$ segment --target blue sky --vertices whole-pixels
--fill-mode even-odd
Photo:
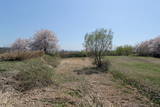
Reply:
[[[57,35],[59,39],[59,43],[62,49],[73,50],[79,50],[83,48],[82,45],[84,38],[85,33],[90,32],[98,28],[111,28],[114,33],[113,45],[116,46],[127,44],[134,45],[144,40],[150,39],[155,37],[160,34],[160,0],[0,0],[0,46],[8,46],[17,38],[28,38],[32,36],[37,31],[41,29],[49,29],[54,31]]]

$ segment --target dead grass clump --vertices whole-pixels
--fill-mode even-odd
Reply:
[[[44,52],[42,51],[15,51],[13,52],[5,53],[0,55],[0,60],[3,61],[19,61],[33,58],[43,56],[44,54]]]

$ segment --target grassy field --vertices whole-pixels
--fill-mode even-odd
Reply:
[[[118,107],[129,106],[137,107],[141,106],[148,107],[156,105],[145,96],[141,95],[136,88],[130,87],[130,85],[123,85],[118,79],[114,79],[112,76],[122,78],[125,82],[125,79],[130,82],[130,80],[140,80],[141,75],[149,75],[148,73],[146,74],[141,71],[138,67],[134,69],[134,62],[140,63],[144,63],[148,64],[145,58],[139,57],[108,57],[112,64],[111,73],[107,73],[101,72],[101,69],[96,69],[92,62],[93,60],[89,58],[65,58],[59,59],[59,58],[47,55],[44,56],[21,61],[4,61],[0,62],[0,97],[0,107],[2,103],[9,106],[14,104],[18,106],[37,106],[41,105],[45,106],[64,107],[85,107],[90,105],[90,107],[97,106],[109,107],[113,106]],[[154,89],[159,89],[155,87],[155,86],[159,87],[159,82],[151,80],[146,79],[144,83],[148,86],[154,85]],[[149,58],[149,63],[154,64],[159,64],[159,59]],[[141,72],[143,74],[135,74]],[[124,65],[130,63],[130,65]],[[133,66],[132,70],[130,66],[131,66]]]
[[[114,77],[119,79],[123,81],[123,82],[131,85],[134,86],[139,89],[140,92],[146,95],[152,100],[158,103],[160,103],[160,94],[159,96],[160,90],[160,59],[156,58],[146,57],[125,56],[109,56],[104,58],[108,58],[111,62],[111,66],[112,65],[110,69]]]

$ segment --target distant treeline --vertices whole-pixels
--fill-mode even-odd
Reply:
[[[118,47],[114,50],[112,50],[106,53],[107,55],[112,56],[126,56],[135,54],[134,49],[134,47],[129,45],[123,45],[125,46],[120,46]]]
[[[59,52],[60,57],[64,58],[75,57],[86,57],[87,55],[85,51],[65,51],[63,50]]]
[[[8,47],[0,47],[0,54],[5,53],[10,51],[10,48]]]
[[[135,54],[134,49],[134,47],[129,45],[123,45],[125,46],[120,46],[115,49],[116,50],[111,50],[107,52],[106,51],[106,55],[111,56],[126,56]],[[85,51],[67,51],[63,50],[59,52],[59,56],[63,57],[61,58],[77,57],[83,57],[92,56]]]
[[[160,57],[160,37],[156,37],[156,38],[149,40],[143,42],[139,44],[134,46],[128,45],[118,46],[116,49],[108,51],[107,53],[106,51],[106,55],[111,56],[125,56],[132,55],[141,56],[145,56]],[[59,56],[63,57],[61,58],[76,57],[83,57],[90,56],[84,51],[67,51],[63,50],[58,52]],[[8,52],[12,49],[8,47],[0,47],[0,54]]]
[[[156,38],[150,40],[144,41],[139,44],[134,46],[126,45],[117,47],[115,50],[112,50],[106,53],[107,55],[116,56],[126,56],[130,55],[143,56],[159,57],[160,57],[160,37],[156,37]]]

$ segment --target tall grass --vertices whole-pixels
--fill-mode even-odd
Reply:
[[[33,58],[39,57],[44,55],[44,52],[42,51],[13,51],[15,52],[11,52],[5,53],[0,55],[0,60],[3,61],[20,61]]]
[[[0,62],[0,73],[7,73],[8,71],[11,72],[13,71],[13,74],[6,78],[11,78],[12,81],[13,79],[13,85],[12,83],[13,88],[14,88],[19,91],[26,91],[35,88],[39,88],[48,86],[54,83],[52,79],[53,79],[54,73],[54,69],[57,64],[59,64],[57,60],[59,60],[59,59],[53,56],[45,55],[41,56],[43,57],[39,57],[26,60],[20,61],[6,61]]]
[[[36,87],[40,87],[39,88],[47,86],[53,83],[52,78],[54,72],[53,72],[54,70],[46,65],[38,58],[39,59],[31,59],[30,61],[26,61],[26,64],[22,66],[24,67],[22,68],[20,68],[20,72],[15,76],[14,77],[15,80],[19,82],[18,83],[15,87],[18,91],[24,91],[29,90]]]

